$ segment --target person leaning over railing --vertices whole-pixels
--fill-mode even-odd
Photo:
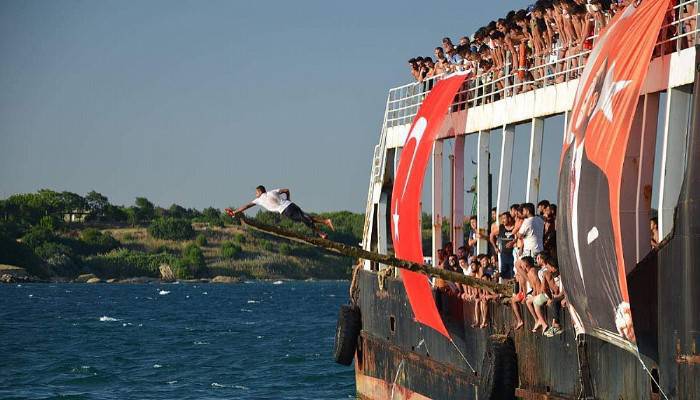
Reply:
[[[426,58],[415,58],[415,63],[409,63],[414,80],[421,82],[433,76],[459,71],[466,71],[471,73],[466,86],[471,88],[470,104],[482,104],[535,88],[576,78],[583,67],[597,35],[609,22],[615,14],[629,4],[631,0],[538,0],[526,9],[509,11],[506,16],[477,29],[471,38],[464,36],[460,38],[459,45],[455,46],[449,37],[443,38],[441,46],[435,48],[434,54],[436,59],[432,67],[423,68]],[[657,47],[657,55],[668,53],[694,44],[696,24],[696,3],[686,1],[670,10],[660,34],[662,45]],[[674,35],[684,35],[673,41]]]
[[[695,1],[693,1],[681,6],[680,11],[680,16],[683,22],[682,27],[683,33],[688,35],[685,36],[686,44],[689,48],[695,45],[695,35],[694,33],[696,29],[696,6]]]

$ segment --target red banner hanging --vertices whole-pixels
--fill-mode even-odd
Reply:
[[[436,138],[444,121],[448,109],[467,75],[456,75],[437,82],[422,104],[413,122],[402,151],[393,188],[391,211],[393,241],[396,257],[405,260],[423,263],[420,216],[421,215],[420,202],[426,167]],[[449,334],[438,312],[428,279],[425,275],[405,270],[401,270],[401,275],[413,312],[417,321],[434,329],[449,338]]]
[[[578,324],[577,331],[595,335],[617,344],[636,343],[627,287],[625,264],[636,260],[625,260],[622,245],[626,232],[634,232],[633,227],[623,227],[620,213],[622,173],[625,154],[637,103],[663,19],[668,7],[668,0],[645,0],[639,5],[631,4],[616,16],[598,38],[580,79],[562,151],[559,186],[559,205],[557,247],[564,286]]]

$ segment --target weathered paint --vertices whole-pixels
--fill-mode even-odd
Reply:
[[[567,315],[563,312],[564,333],[554,338],[549,338],[529,332],[526,328],[534,323],[524,307],[522,311],[527,327],[517,331],[512,330],[514,318],[508,305],[490,304],[490,326],[485,329],[471,328],[474,304],[436,293],[437,302],[449,331],[456,344],[476,371],[475,375],[450,342],[443,336],[415,322],[400,281],[392,278],[386,279],[383,290],[379,289],[376,275],[363,270],[360,275],[360,305],[362,312],[363,331],[361,337],[361,374],[389,382],[398,381],[402,387],[432,399],[472,398],[489,336],[494,333],[507,334],[513,338],[518,356],[519,390],[520,396],[533,399],[576,398],[580,390],[575,334]],[[651,382],[635,355],[592,337],[586,337],[591,374],[595,389],[597,399],[652,399]],[[646,360],[649,369],[659,367],[650,360]],[[394,331],[391,330],[390,318],[394,318]]]

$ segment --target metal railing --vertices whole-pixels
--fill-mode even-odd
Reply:
[[[449,112],[460,111],[470,107],[486,104],[525,92],[576,79],[584,68],[590,49],[586,49],[559,57],[563,53],[571,53],[571,49],[564,49],[559,45],[553,48],[547,60],[545,55],[536,60],[534,56],[527,57],[528,68],[524,71],[513,71],[510,63],[506,63],[504,67],[495,73],[491,71],[468,78],[455,97]],[[659,38],[654,49],[653,57],[658,57],[690,47],[696,43],[698,34],[697,23],[699,15],[698,0],[684,0],[671,7],[661,28]],[[411,123],[424,99],[438,80],[451,74],[444,74],[390,89],[386,109],[385,123],[387,128]],[[592,20],[594,27],[593,33],[582,42],[594,43],[600,29],[596,22]],[[507,53],[505,58],[510,59],[511,55]]]

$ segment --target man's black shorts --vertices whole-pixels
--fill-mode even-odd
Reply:
[[[282,215],[295,221],[304,223],[308,226],[313,226],[313,221],[294,203],[289,204],[282,213]]]

